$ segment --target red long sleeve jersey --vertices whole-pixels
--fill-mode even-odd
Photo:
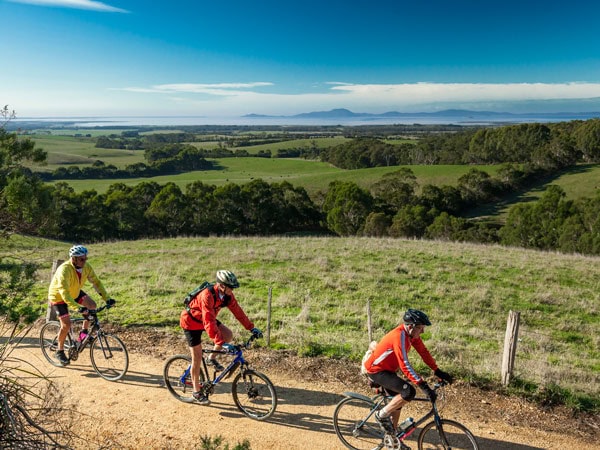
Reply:
[[[217,291],[213,297],[210,289],[205,289],[190,301],[190,312],[184,309],[181,313],[180,318],[180,325],[183,329],[190,330],[205,330],[210,339],[217,345],[221,345],[225,342],[217,325],[217,316],[225,303],[236,318],[247,330],[251,330],[254,326],[253,322],[248,318],[238,303],[234,295],[230,296],[227,302],[218,295]]]
[[[418,384],[422,379],[409,362],[408,353],[411,347],[414,347],[426,364],[434,371],[438,368],[434,359],[431,355],[420,337],[414,339],[410,337],[404,325],[404,323],[391,331],[382,338],[371,355],[364,364],[367,372],[372,374],[384,371],[396,372],[399,368],[407,378],[413,383]]]

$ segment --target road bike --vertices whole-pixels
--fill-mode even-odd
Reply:
[[[473,434],[463,425],[458,422],[440,417],[436,401],[432,401],[428,398],[414,398],[413,401],[424,402],[431,402],[431,409],[420,418],[415,420],[411,425],[394,433],[385,432],[382,427],[375,419],[375,413],[386,405],[392,397],[386,394],[381,388],[377,387],[377,394],[372,398],[353,392],[344,392],[344,398],[336,406],[333,416],[334,428],[338,437],[347,448],[357,450],[401,449],[405,445],[402,441],[413,433],[421,425],[433,418],[430,422],[425,424],[418,435],[417,442],[418,450],[428,450],[439,449],[450,450],[465,449],[478,450],[479,446]],[[434,385],[434,392],[446,385],[446,382],[442,381]]]
[[[232,351],[222,350],[202,350],[208,354],[215,353],[233,356],[232,362],[220,373],[215,370],[211,380],[206,360],[203,358],[200,372],[201,394],[208,396],[214,392],[215,387],[222,381],[228,378],[236,371],[238,371],[231,384],[231,391],[234,403],[241,412],[249,418],[261,421],[270,418],[277,407],[277,397],[274,385],[267,376],[250,368],[249,363],[244,359],[243,350],[251,347],[252,341],[258,337],[253,334],[246,343],[234,345]],[[191,376],[191,355],[176,355],[169,358],[164,365],[163,376],[166,387],[173,396],[183,402],[192,403],[196,400],[192,397],[193,390]]]
[[[115,302],[111,299],[103,306],[94,310],[89,310],[85,308],[79,308],[85,318],[77,318],[71,320],[72,325],[66,338],[64,346],[65,353],[70,361],[76,361],[85,348],[89,346],[91,363],[95,371],[103,378],[109,381],[116,381],[121,379],[127,371],[129,362],[128,352],[122,340],[114,334],[104,331],[97,316],[98,313],[113,306]],[[50,363],[59,367],[63,366],[56,356],[58,348],[58,334],[60,330],[60,321],[50,321],[43,326],[40,333],[40,346],[43,354]],[[84,320],[90,320],[89,333],[82,341],[78,339]]]

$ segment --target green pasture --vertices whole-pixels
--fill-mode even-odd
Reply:
[[[322,237],[295,238],[275,237],[271,238],[184,238],[91,244],[89,262],[103,281],[109,293],[119,304],[102,319],[127,327],[148,327],[181,336],[178,325],[182,297],[204,279],[212,280],[217,269],[228,268],[237,274],[241,284],[235,295],[258,328],[267,330],[267,293],[272,290],[270,334],[272,349],[291,349],[304,356],[318,355],[359,360],[369,341],[366,310],[369,303],[372,313],[373,338],[377,339],[397,325],[405,308],[420,308],[427,312],[433,324],[425,334],[426,343],[441,367],[467,380],[499,380],[504,337],[509,311],[519,311],[521,320],[514,375],[515,383],[546,393],[557,386],[576,395],[580,407],[598,406],[600,385],[600,258],[558,254],[496,246],[381,238],[344,238]],[[40,316],[45,313],[47,288],[52,260],[65,259],[70,243],[12,236],[0,253],[39,264],[38,280],[28,301],[39,307]],[[234,329],[237,340],[247,335],[226,309],[218,318]],[[418,369],[429,373],[417,356],[412,357]]]
[[[41,168],[38,166],[29,166],[37,170],[52,171],[59,167],[63,166],[76,165],[80,167],[90,166],[99,159],[109,166],[111,164],[123,169],[127,165],[145,161],[143,151],[137,150],[135,151],[129,150],[107,149],[95,148],[95,142],[90,138],[60,135],[60,136],[49,135],[47,136],[40,136],[30,137],[35,143],[37,147],[41,148],[47,152],[47,164]]]
[[[227,158],[212,160],[217,164],[218,170],[188,172],[175,175],[167,175],[148,178],[72,180],[66,180],[77,191],[93,189],[100,193],[105,192],[111,184],[117,182],[132,186],[144,181],[153,181],[163,185],[170,181],[184,189],[187,184],[196,181],[218,186],[229,183],[243,184],[259,178],[269,183],[288,181],[295,186],[304,187],[310,195],[326,190],[330,182],[337,180],[354,182],[367,189],[385,174],[399,170],[399,166],[352,170],[339,169],[327,163],[309,160],[248,157],[246,158]],[[472,166],[403,166],[411,169],[415,174],[421,187],[426,184],[446,185],[455,185],[459,177],[469,171]],[[477,166],[493,175],[499,166]]]
[[[572,200],[583,198],[595,197],[598,193],[600,189],[600,164],[582,164],[566,169],[556,176],[539,179],[535,185],[529,189],[511,194],[496,203],[479,206],[468,213],[470,217],[493,217],[500,221],[504,221],[508,214],[510,207],[518,203],[537,201],[551,184],[560,186],[565,192],[566,198]]]

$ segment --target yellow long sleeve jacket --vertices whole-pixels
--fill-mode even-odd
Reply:
[[[108,295],[103,285],[96,275],[92,267],[87,263],[83,266],[81,277],[78,277],[76,269],[70,259],[59,266],[56,271],[49,286],[48,299],[53,304],[67,303],[68,305],[77,306],[75,299],[79,294],[85,282],[89,279],[95,290],[100,294],[104,301],[108,300]]]

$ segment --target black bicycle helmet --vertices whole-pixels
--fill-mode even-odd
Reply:
[[[427,315],[423,312],[419,310],[413,309],[409,309],[404,313],[403,319],[406,324],[431,326],[431,323]]]

